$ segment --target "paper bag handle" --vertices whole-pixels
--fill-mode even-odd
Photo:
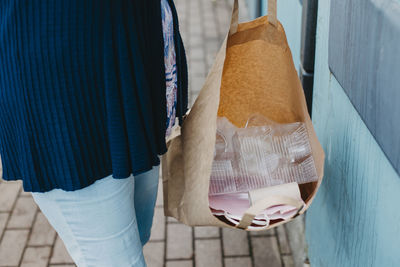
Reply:
[[[277,0],[268,0],[268,20],[272,25],[276,26],[278,25],[277,14]]]
[[[234,4],[233,6],[231,22],[229,34],[231,35],[237,32],[239,20],[239,7],[238,0],[234,0]],[[278,22],[277,21],[277,0],[268,0],[268,22],[275,26],[277,26]]]
[[[245,213],[240,221],[239,225],[236,227],[243,229],[247,229],[252,223],[255,217],[259,214],[264,210],[269,207],[277,205],[288,205],[296,207],[298,211],[294,216],[302,213],[304,206],[305,206],[303,202],[297,199],[291,197],[278,195],[272,195],[259,200],[248,209]]]

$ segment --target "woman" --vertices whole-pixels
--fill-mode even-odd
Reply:
[[[175,117],[182,117],[187,107],[187,69],[184,49],[179,32],[176,11],[171,0],[149,0],[143,1],[123,0],[1,0],[0,5],[0,148],[4,180],[22,180],[25,191],[32,192],[34,199],[63,240],[70,254],[78,266],[118,266],[146,266],[141,248],[149,239],[158,184],[159,155],[166,152],[165,138],[175,121]]]

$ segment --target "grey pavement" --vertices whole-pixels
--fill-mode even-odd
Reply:
[[[240,230],[224,229],[213,227],[191,227],[178,223],[175,219],[164,217],[163,208],[162,189],[160,182],[159,194],[155,210],[154,222],[150,241],[144,248],[144,253],[149,267],[289,267],[294,266],[292,254],[288,241],[288,235],[284,226],[264,232],[250,233]],[[75,266],[65,248],[63,243],[49,224],[34,202],[30,194],[22,191],[21,182],[5,182],[0,179],[0,267],[14,267],[18,266],[29,267],[70,267]],[[228,30],[232,1],[218,0],[175,0],[180,20],[180,25],[188,56],[190,83],[189,102],[192,104],[200,90],[206,75],[212,64],[215,56]],[[246,9],[244,8],[241,17],[246,18]]]

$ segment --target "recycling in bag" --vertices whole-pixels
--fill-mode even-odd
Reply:
[[[235,0],[229,32],[218,54],[199,95],[180,128],[175,128],[167,143],[168,151],[162,158],[162,169],[165,215],[174,217],[180,222],[193,226],[214,226],[238,228],[251,231],[268,229],[289,221],[306,210],[311,204],[323,177],[324,153],[316,135],[308,113],[303,90],[294,65],[283,27],[276,18],[276,0],[268,0],[268,15],[246,23],[238,23],[239,1]]]

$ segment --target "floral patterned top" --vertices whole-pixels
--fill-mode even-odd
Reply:
[[[161,9],[163,30],[164,44],[164,57],[166,81],[167,123],[166,121],[167,126],[166,135],[167,137],[171,132],[171,130],[175,123],[176,116],[177,94],[177,76],[176,55],[174,43],[173,15],[167,0],[161,0]]]

